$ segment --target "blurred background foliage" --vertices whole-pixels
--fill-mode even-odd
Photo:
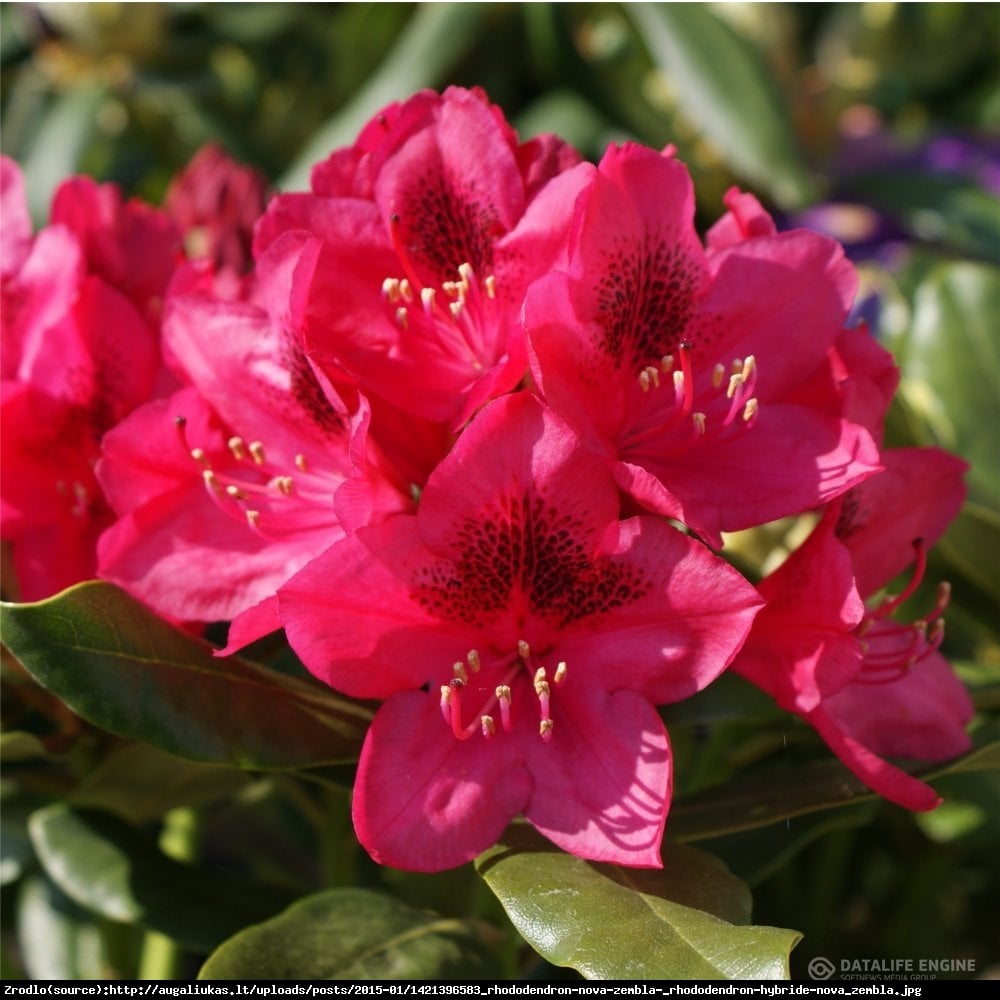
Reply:
[[[632,138],[657,147],[673,142],[694,176],[702,225],[719,216],[723,192],[734,182],[757,193],[784,225],[814,225],[844,242],[863,275],[858,311],[894,349],[904,380],[889,423],[889,444],[942,444],[972,461],[969,503],[932,561],[916,616],[931,606],[934,581],[950,578],[955,594],[946,649],[976,694],[976,745],[996,739],[1000,688],[1000,473],[996,439],[1000,408],[1000,22],[996,4],[244,3],[7,3],[0,5],[2,150],[23,164],[32,212],[40,225],[59,180],[82,171],[157,204],[173,174],[208,140],[264,171],[278,190],[305,188],[310,165],[353,137],[372,112],[425,86],[482,85],[524,136],[555,130],[596,160],[608,142]],[[260,878],[294,896],[327,885],[378,885],[415,904],[504,923],[494,900],[469,870],[433,879],[377,870],[352,845],[345,795],[282,775],[263,777],[186,765],[110,738],[13,674],[3,712],[17,739],[5,742],[2,882],[19,890],[4,893],[4,975],[67,978],[140,975],[158,964],[158,917],[69,892],[52,881],[52,844],[68,820],[57,810],[26,831],[28,814],[68,796],[154,828],[167,855],[190,834],[172,806],[200,809],[199,855],[237,878]],[[946,804],[922,818],[876,803],[708,843],[754,889],[755,921],[804,931],[791,968],[801,978],[811,957],[975,959],[978,975],[1000,976],[999,775],[990,769],[941,777]],[[823,756],[810,732],[786,718],[747,717],[747,692],[723,690],[669,717],[677,752],[679,801],[758,766]],[[783,539],[784,526],[745,541],[739,555],[759,561]],[[149,808],[136,803],[136,773],[165,783]],[[510,937],[500,949],[509,972],[528,969]],[[194,930],[188,948],[210,947]],[[743,719],[726,714],[732,703],[743,705]]]

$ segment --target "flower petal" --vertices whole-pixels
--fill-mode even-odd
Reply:
[[[629,690],[607,694],[583,680],[579,687],[571,687],[576,679],[570,675],[553,701],[553,736],[547,744],[540,743],[527,762],[535,786],[525,815],[546,837],[578,857],[639,867],[662,867],[660,844],[671,792],[671,757],[667,734],[659,715],[645,699]]]
[[[358,838],[376,861],[399,869],[430,872],[455,867],[469,861],[496,842],[512,818],[526,809],[533,785],[521,758],[523,748],[516,734],[503,734],[488,742],[478,732],[466,741],[457,740],[441,718],[437,693],[415,691],[390,696],[376,714],[362,749],[353,799],[353,819]]]

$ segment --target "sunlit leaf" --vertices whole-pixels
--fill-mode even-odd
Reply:
[[[488,949],[463,921],[438,917],[412,908],[388,896],[360,889],[337,889],[306,897],[272,920],[246,929],[222,945],[208,960],[198,976],[202,979],[282,980],[286,979],[331,980],[477,979],[498,977],[500,968]]]
[[[996,336],[1000,309],[1000,268],[982,264],[960,262],[941,264],[933,270],[915,291],[911,327],[894,338],[891,345],[903,371],[900,392],[906,404],[922,423],[923,444],[937,443],[954,451],[970,462],[970,498],[992,511],[1000,510],[1000,471],[995,436],[988,431],[1000,420],[1000,337]]]
[[[51,199],[59,183],[79,171],[81,155],[96,128],[98,108],[106,96],[102,87],[82,86],[58,95],[47,109],[34,135],[32,144],[22,163],[27,201],[32,216],[38,224],[46,219]]]
[[[663,870],[641,870],[588,862],[558,850],[521,824],[509,829],[502,843],[483,854],[476,862],[479,872],[498,897],[518,931],[550,963],[575,969],[590,979],[787,979],[789,954],[801,936],[794,931],[749,925],[750,901],[748,889],[713,855],[682,845],[665,845]]]
[[[705,4],[631,3],[626,6],[656,63],[672,80],[679,107],[719,151],[732,170],[769,194],[784,207],[804,204],[810,197],[810,183],[795,142],[791,119],[753,46],[721,20]]]
[[[213,870],[204,870],[173,860],[160,852],[153,840],[122,820],[102,811],[70,807],[61,803],[44,808],[33,815],[28,825],[36,852],[48,875],[66,895],[83,907],[112,920],[143,925],[198,950],[207,951],[245,925],[266,918],[290,902],[286,891]]]
[[[45,877],[39,874],[29,879],[21,886],[17,901],[17,934],[21,959],[29,976],[37,980],[91,980],[105,978],[109,965],[99,926],[93,915],[80,908]]]
[[[43,602],[1,605],[4,641],[35,679],[89,722],[118,735],[147,742],[167,752],[200,761],[258,769],[295,767],[355,760],[370,718],[369,711],[318,686],[285,676],[238,658],[219,659],[205,644],[169,626],[119,589],[102,582],[81,584]]]

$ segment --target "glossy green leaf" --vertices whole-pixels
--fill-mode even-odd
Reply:
[[[265,919],[289,903],[289,896],[285,891],[212,870],[202,870],[166,857],[151,839],[124,821],[102,811],[72,807],[59,803],[34,813],[28,826],[39,861],[59,888],[78,904],[109,919],[146,926],[197,950],[207,951],[249,923]]]
[[[502,843],[483,854],[476,862],[479,872],[500,900],[519,933],[551,964],[574,968],[590,979],[787,979],[789,954],[801,936],[796,931],[749,925],[750,897],[746,886],[732,875],[718,859],[694,848],[665,844],[663,870],[630,869],[584,861],[555,848],[522,824],[509,829]]]
[[[335,148],[352,143],[360,130],[375,113],[392,102],[404,100],[419,89],[441,85],[449,70],[473,44],[478,35],[478,29],[488,12],[488,5],[443,3],[428,3],[417,6],[405,29],[378,69],[359,92],[311,139],[279,182],[279,187],[284,190],[308,189],[311,166],[326,158]]]
[[[631,3],[626,6],[655,61],[673,82],[679,107],[704,135],[714,144],[732,170],[757,187],[768,191],[779,204],[788,207],[804,204],[810,197],[810,183],[795,141],[791,119],[757,52],[747,40],[735,32],[704,4]]]
[[[199,979],[334,980],[479,979],[497,977],[501,970],[490,952],[463,921],[442,918],[415,909],[388,896],[360,889],[335,889],[307,897],[273,919],[242,931],[212,954],[199,974]]]
[[[118,735],[147,742],[169,753],[205,762],[257,769],[288,768],[355,760],[370,719],[370,712],[320,686],[284,676],[239,658],[217,659],[207,645],[171,627],[123,592],[108,584],[96,582],[78,585],[45,602],[1,605],[4,641],[35,679],[89,722]]]

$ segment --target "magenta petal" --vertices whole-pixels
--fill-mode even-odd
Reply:
[[[819,707],[804,717],[814,727],[837,757],[867,786],[885,798],[905,808],[916,811],[928,811],[940,804],[941,799],[930,786],[883,760],[844,731],[838,722]]]
[[[521,760],[522,742],[503,733],[489,742],[478,732],[465,741],[456,739],[442,718],[436,692],[403,692],[389,698],[376,714],[361,753],[353,801],[353,819],[358,838],[376,861],[396,868],[430,872],[460,866],[497,842],[509,822],[526,808],[533,784]]]
[[[946,659],[935,652],[911,665],[898,680],[874,685],[861,682],[849,686],[825,702],[824,708],[841,728],[876,753],[929,761],[947,760],[969,750],[971,742],[965,728],[973,713],[973,705],[967,689],[956,676]]]
[[[534,397],[524,392],[501,398],[480,412],[455,444],[448,458],[430,478],[420,500],[420,532],[428,546],[438,554],[459,557],[469,542],[455,527],[484,518],[489,511],[526,496],[543,499],[560,512],[572,511],[579,535],[595,540],[618,513],[618,494],[603,463],[583,449],[572,431]]]
[[[260,638],[266,635],[279,630],[282,626],[279,614],[278,598],[276,594],[266,598],[237,615],[231,623],[228,633],[226,646],[215,653],[219,656],[228,656]]]
[[[435,565],[420,540],[413,515],[397,515],[376,526],[363,528],[316,557],[281,587],[278,597],[281,618],[292,646],[310,671],[328,684],[354,697],[384,698],[398,690],[418,687],[437,674],[449,672],[452,664],[478,645],[474,629],[436,620],[413,596],[413,578],[423,569]]]
[[[866,598],[888,583],[914,560],[913,542],[920,537],[929,548],[939,538],[959,511],[965,496],[963,476],[968,467],[962,459],[936,448],[887,449],[881,456],[886,470],[861,484],[844,497],[836,529],[837,535],[853,554],[859,590]]]
[[[525,815],[537,829],[559,846],[579,857],[637,867],[661,868],[660,845],[671,792],[671,762],[668,736],[659,715],[645,699],[629,690],[607,694],[585,683],[574,689],[571,675],[553,700],[553,736],[546,745],[541,742],[527,763],[535,786]]]

